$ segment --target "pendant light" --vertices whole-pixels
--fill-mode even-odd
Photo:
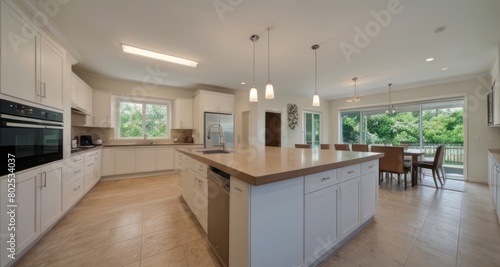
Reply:
[[[253,80],[251,90],[250,88],[249,102],[258,102],[258,93],[256,88],[255,87],[255,43],[259,38],[259,36],[254,34],[250,36],[250,39],[253,43]]]
[[[346,98],[346,102],[350,102],[348,103],[354,102],[358,102],[362,99],[361,98],[358,94],[357,96],[357,88],[356,84],[358,77],[356,77],[352,78],[352,79],[354,83],[354,96],[350,97],[348,97]]]
[[[268,80],[265,91],[265,99],[274,99],[274,89],[270,79],[270,28],[268,28]]]
[[[319,47],[320,46],[316,44],[311,47],[314,51],[315,57],[315,69],[314,74],[315,72],[314,84],[314,88],[315,90],[313,98],[313,106],[318,107],[320,106],[320,101],[319,97],[317,93],[317,50]]]
[[[392,106],[391,92],[391,88],[393,84],[391,83],[388,84],[389,88],[389,103],[388,110],[386,110],[386,113],[390,115],[395,113],[396,111],[393,105]]]

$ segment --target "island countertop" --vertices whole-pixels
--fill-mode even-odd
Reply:
[[[177,150],[210,166],[216,167],[245,182],[252,185],[261,185],[289,179],[338,168],[381,158],[383,154],[379,153],[342,151],[330,150],[308,149],[286,148],[255,146],[241,146],[233,150],[229,153],[215,154],[203,154],[203,149],[199,149],[177,148]]]

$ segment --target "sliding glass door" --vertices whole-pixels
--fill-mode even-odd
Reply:
[[[313,149],[314,148],[319,148],[320,144],[321,123],[320,114],[321,113],[312,112],[308,111],[304,111],[303,117],[304,119],[303,123],[304,127],[303,134],[303,140],[304,144],[311,144]]]

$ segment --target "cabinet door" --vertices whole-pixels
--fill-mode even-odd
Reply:
[[[208,201],[208,191],[207,178],[195,172],[195,193],[194,197],[192,201],[192,207],[195,212],[194,213],[198,219],[199,222],[203,229],[207,232],[207,223]]]
[[[156,170],[170,170],[174,169],[174,150],[172,149],[157,149],[156,164]]]
[[[85,83],[78,77],[74,74],[77,80],[77,98],[78,102],[77,103],[77,107],[87,112],[87,113],[91,113],[90,112],[86,110],[86,107],[87,87]]]
[[[112,127],[111,112],[111,93],[106,92],[94,91],[93,94],[93,104],[92,102],[93,109],[93,113],[96,126],[101,127]]]
[[[203,144],[204,140],[203,134],[203,118],[204,114],[202,109],[201,106],[201,97],[202,96],[198,95],[194,98],[193,103],[193,132],[194,138],[193,142],[196,144]]]
[[[100,150],[96,152],[95,163],[95,177],[96,183],[102,176],[102,151]]]
[[[305,250],[305,254],[304,258],[306,265],[313,263],[317,259],[338,243],[340,240],[339,228],[337,219],[338,191],[338,185],[334,185],[305,195]]]
[[[136,160],[135,156],[136,156],[135,150],[118,149],[120,150],[115,150],[115,174],[126,174],[135,173],[136,171]]]
[[[186,172],[186,189],[185,200],[188,205],[193,212],[194,213],[196,212],[193,208],[193,200],[195,196],[196,185],[195,184],[195,175],[194,171],[187,167]]]
[[[210,111],[211,112],[219,112],[218,103],[218,95],[214,94],[206,93],[201,93],[202,97],[202,112]]]
[[[378,173],[372,173],[361,176],[361,223],[364,223],[374,215],[375,215],[378,205]]]
[[[155,171],[157,157],[156,152],[157,151],[153,148],[149,149],[137,149],[136,152],[136,172],[142,172]]]
[[[43,169],[43,171],[41,174],[40,197],[41,223],[41,232],[44,232],[46,230],[59,219],[62,214],[62,167],[52,168],[47,167]]]
[[[339,212],[341,240],[343,239],[351,233],[359,226],[361,221],[360,216],[360,198],[359,196],[360,178],[358,177],[340,184],[340,214]]]
[[[102,172],[102,176],[114,175],[114,168],[115,164],[114,163],[115,151],[112,149],[103,149],[102,154],[102,167],[101,165]]]
[[[218,102],[218,108],[219,112],[228,113],[233,113],[234,111],[234,104],[233,95],[218,95],[218,99],[217,104]]]
[[[42,104],[56,108],[63,109],[63,84],[64,62],[64,53],[58,48],[46,39],[42,37],[41,46],[41,66],[40,70],[41,78],[41,102]]]
[[[71,77],[70,85],[71,89],[71,107],[78,107],[78,79],[77,79],[75,74],[72,74]]]
[[[95,182],[95,163],[94,159],[90,159],[85,162],[84,173],[84,190],[87,191],[91,189],[94,186]]]
[[[38,84],[39,76],[37,64],[39,56],[39,48],[40,36],[38,32],[32,27],[3,1],[1,1],[1,43],[0,47],[1,51],[1,73],[1,84],[0,89],[1,93],[29,101],[33,102],[38,101],[39,88]]]
[[[92,104],[93,98],[93,90],[88,86],[84,86],[86,87],[85,92],[85,109],[87,113],[92,114],[93,114],[93,102]]]
[[[39,173],[40,169],[36,169],[16,175],[15,182],[16,203],[10,203],[6,193],[8,188],[12,188],[8,184],[8,179],[2,179],[0,185],[2,189],[0,210],[1,210],[0,232],[3,234],[0,237],[1,242],[0,245],[1,250],[0,253],[0,265],[5,266],[8,261],[7,252],[7,243],[8,237],[7,233],[11,233],[8,227],[10,216],[8,213],[11,208],[6,206],[12,204],[17,204],[16,211],[16,225],[15,229],[16,247],[17,251],[21,251],[38,237],[40,233],[38,225],[39,211],[38,201],[39,193],[38,187],[39,179]]]

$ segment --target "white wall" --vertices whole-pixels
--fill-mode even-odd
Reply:
[[[241,124],[242,112],[247,111],[251,111],[252,117],[250,140],[250,144],[255,145],[265,145],[265,111],[280,112],[282,120],[282,132],[281,141],[282,147],[293,147],[297,143],[302,143],[303,111],[306,110],[318,112],[321,114],[321,122],[322,126],[321,135],[321,143],[331,143],[330,125],[330,113],[328,101],[323,100],[320,107],[312,107],[312,97],[301,97],[275,93],[275,98],[271,100],[264,99],[264,90],[259,91],[259,103],[250,103],[248,100],[249,94],[249,90],[237,90],[235,94],[235,129],[236,143],[241,135]],[[299,111],[299,121],[297,125],[293,130],[288,127],[288,104],[296,104]]]
[[[468,180],[487,183],[487,149],[500,147],[500,128],[491,128],[487,126],[487,112],[486,97],[491,85],[490,79],[479,76],[468,80],[436,85],[425,86],[413,89],[397,91],[397,90],[397,85],[393,86],[396,91],[393,91],[392,98],[395,104],[400,103],[442,98],[449,96],[457,96],[461,95],[466,97],[465,112],[465,131],[466,159],[467,161],[466,168]],[[335,143],[339,142],[339,121],[340,111],[356,107],[366,107],[384,104],[388,104],[388,93],[375,94],[377,95],[363,96],[361,102],[355,103],[348,103],[342,99],[334,100],[330,102],[331,123],[330,127],[333,134]]]

